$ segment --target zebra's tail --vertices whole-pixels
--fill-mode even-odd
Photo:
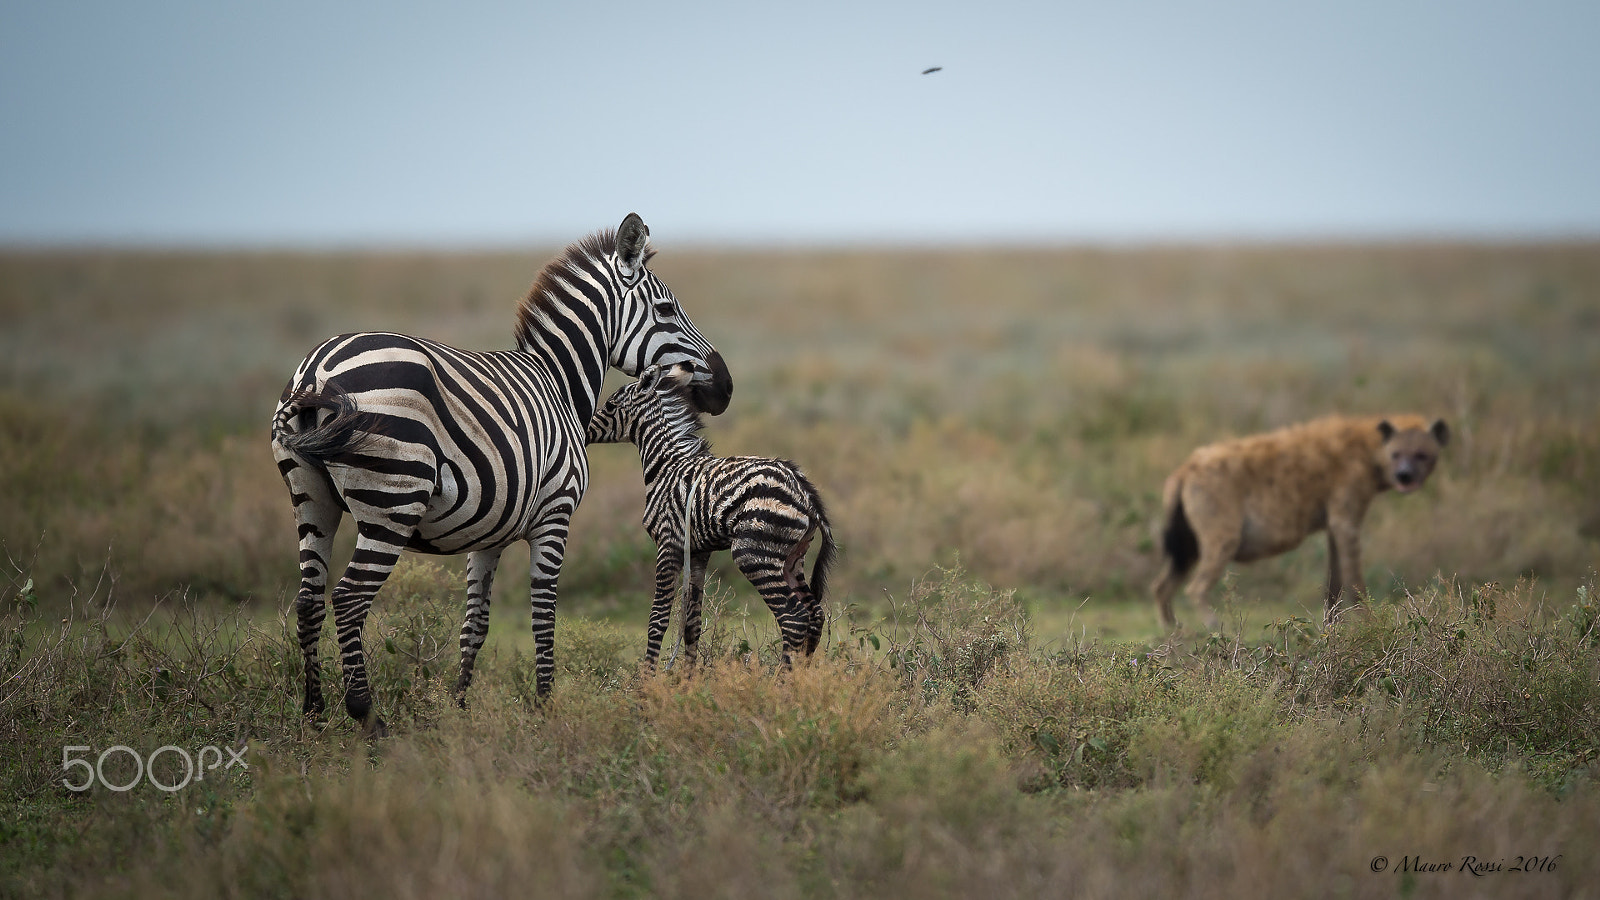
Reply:
[[[300,389],[287,394],[280,403],[272,425],[272,440],[290,452],[323,469],[329,461],[343,455],[364,452],[379,432],[379,415],[359,410],[352,396],[338,385],[328,382],[320,389]],[[304,412],[317,409],[329,410],[334,414],[324,421],[302,430],[292,428],[294,420]]]
[[[819,604],[824,601],[828,574],[835,562],[838,551],[838,546],[832,534],[827,512],[819,493],[813,484],[807,479],[802,479],[807,492],[822,538],[814,564],[810,582],[812,592]]]

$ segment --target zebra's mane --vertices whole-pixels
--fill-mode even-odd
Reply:
[[[669,391],[657,393],[654,398],[660,408],[667,441],[677,457],[692,457],[711,454],[711,445],[701,432],[703,425],[701,415],[688,398],[688,385],[684,384]]]
[[[599,269],[602,273],[607,269],[605,260],[617,250],[617,234],[615,229],[605,229],[585,237],[570,245],[540,271],[529,290],[519,305],[515,333],[519,347],[525,347],[532,343],[531,338],[540,319],[547,319],[555,298],[565,296],[569,291],[561,285],[561,281],[582,281],[584,270]],[[644,256],[644,265],[648,265],[656,250],[647,244]]]

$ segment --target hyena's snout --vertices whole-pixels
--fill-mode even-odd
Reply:
[[[1408,457],[1396,461],[1393,468],[1393,480],[1399,492],[1409,492],[1421,487],[1428,477],[1432,469],[1431,461]]]

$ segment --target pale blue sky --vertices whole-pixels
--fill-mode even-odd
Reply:
[[[1600,235],[1600,2],[1424,0],[1032,3],[480,3],[0,2],[0,244],[501,245],[564,242],[640,211],[661,244],[1021,241],[1454,236],[1500,238]]]

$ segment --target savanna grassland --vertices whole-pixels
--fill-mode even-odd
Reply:
[[[845,554],[832,582],[826,652],[786,673],[775,671],[771,617],[730,566],[714,589],[708,667],[694,674],[639,675],[653,549],[639,524],[643,487],[632,447],[593,447],[593,476],[562,571],[556,694],[544,708],[532,704],[524,557],[508,553],[496,585],[494,626],[465,712],[447,699],[461,599],[460,560],[413,559],[384,588],[366,631],[378,704],[396,735],[370,747],[340,715],[322,730],[299,721],[299,657],[286,611],[296,573],[294,523],[267,446],[266,423],[286,377],[317,339],[343,330],[402,330],[473,348],[507,348],[515,303],[550,253],[19,253],[0,254],[0,516],[5,614],[0,662],[0,892],[10,895],[319,896],[540,893],[579,896],[1594,896],[1600,893],[1600,605],[1593,593],[1600,538],[1600,245],[1310,246],[759,252],[679,249],[668,244],[653,265],[734,372],[734,405],[707,428],[716,451],[796,459],[825,493]],[[1323,540],[1233,573],[1219,592],[1226,630],[1159,634],[1145,588],[1158,567],[1153,532],[1162,479],[1195,445],[1334,412],[1441,415],[1454,431],[1438,472],[1417,495],[1378,498],[1362,532],[1373,618],[1322,629]],[[63,747],[114,747],[242,747],[248,762],[173,791],[63,788]],[[112,784],[134,776],[126,753],[104,761]],[[324,639],[325,684],[338,684],[330,637]],[[1457,872],[1466,856],[1502,871]]]

